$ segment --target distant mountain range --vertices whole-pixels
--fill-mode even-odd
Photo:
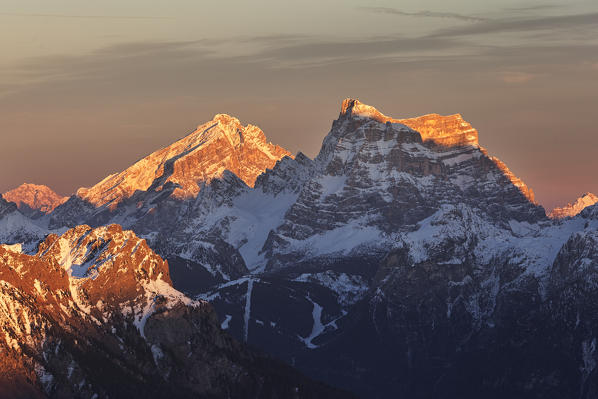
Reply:
[[[47,186],[25,183],[20,186],[3,194],[2,197],[7,201],[15,203],[20,211],[27,216],[34,218],[38,218],[53,211],[56,207],[65,202],[69,198],[60,196]]]
[[[459,115],[444,116],[432,114],[410,119],[394,119],[354,99],[347,99],[314,160],[268,143],[261,129],[220,113],[187,136],[64,200],[42,186],[28,185],[8,193],[0,201],[0,241],[19,246],[5,247],[0,272],[25,281],[23,270],[37,261],[62,277],[38,276],[17,291],[7,286],[0,319],[11,361],[20,379],[10,386],[56,397],[120,397],[138,384],[149,394],[209,394],[218,397],[255,397],[311,397],[347,394],[313,382],[254,353],[229,338],[223,330],[315,379],[363,397],[476,398],[480,397],[591,398],[598,395],[597,353],[598,309],[598,198],[589,193],[572,205],[548,213],[535,202],[533,191],[478,143],[478,132]],[[43,347],[44,343],[66,340],[101,343],[109,348],[91,356],[132,375],[122,390],[110,387],[110,374],[93,377],[92,364],[73,351]],[[41,310],[49,296],[35,287],[50,278],[62,281],[51,291],[55,310]],[[9,309],[24,296],[41,296],[40,304],[28,301],[27,317]],[[30,315],[46,320],[39,337],[26,329]],[[41,359],[52,349],[66,360],[55,364]],[[161,323],[161,336],[149,338],[148,326]],[[212,346],[217,353],[206,357],[193,355]],[[180,336],[177,327],[196,319],[188,329]],[[85,325],[73,333],[64,322]],[[204,367],[215,362],[219,365],[212,374]],[[154,392],[158,380],[167,385]]]
[[[552,218],[556,219],[560,219],[569,217],[573,217],[581,213],[584,209],[597,203],[598,203],[598,196],[591,193],[585,193],[572,204],[570,203],[563,207],[558,207],[553,209],[548,215]]]

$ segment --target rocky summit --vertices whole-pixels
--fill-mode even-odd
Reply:
[[[16,188],[6,192],[1,196],[7,201],[15,203],[21,212],[31,217],[35,218],[49,213],[69,198],[60,196],[47,186],[25,183]]]
[[[253,186],[256,178],[268,168],[272,167],[279,159],[290,154],[282,148],[267,142],[264,133],[257,127],[252,125],[242,126],[238,119],[225,114],[218,114],[211,121],[199,126],[194,132],[169,146],[157,151],[142,159],[124,171],[109,176],[91,188],[82,188],[77,191],[78,197],[96,206],[108,205],[114,207],[123,200],[132,196],[136,191],[163,190],[167,184],[173,187],[172,195],[177,198],[192,198],[196,197],[203,183],[222,176],[226,170],[234,173],[249,186]]]
[[[597,203],[598,203],[598,196],[591,193],[586,193],[578,198],[574,203],[570,203],[563,207],[556,207],[547,215],[551,218],[556,219],[560,219],[569,217],[573,217],[581,213],[584,209]]]
[[[9,254],[19,249],[26,253],[9,255],[51,264],[63,275],[65,295],[91,331],[115,325],[116,333],[105,329],[106,340],[129,349],[128,339],[143,343],[130,349],[144,360],[132,367],[134,355],[116,350],[106,357],[121,356],[119,366],[145,383],[157,375],[190,391],[223,396],[230,381],[238,381],[253,362],[236,363],[235,350],[254,360],[243,345],[234,343],[227,333],[315,379],[365,398],[409,397],[426,398],[592,398],[598,396],[596,295],[598,207],[586,198],[573,211],[548,217],[530,188],[482,145],[483,136],[459,115],[430,114],[414,118],[395,119],[357,100],[347,98],[314,160],[300,153],[293,157],[284,149],[268,143],[258,127],[244,126],[235,118],[220,114],[183,139],[152,154],[122,172],[111,175],[90,189],[82,189],[47,215],[32,221],[9,203],[0,204],[0,223],[11,227],[3,237]],[[176,335],[175,349],[149,333],[159,305],[164,305],[174,327],[201,308],[207,324],[193,323],[182,338],[164,326],[163,336]],[[282,392],[301,378],[286,368],[283,377],[267,380],[272,364],[265,361],[250,381],[272,381],[267,392]],[[223,364],[221,377],[205,372],[205,361]],[[323,392],[326,388],[304,379],[301,392]],[[220,358],[200,357],[214,344]],[[41,363],[43,347],[30,350]],[[108,392],[105,379],[92,386]],[[241,387],[255,387],[242,379]],[[26,331],[16,342],[26,342]]]

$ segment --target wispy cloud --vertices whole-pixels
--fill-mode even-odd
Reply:
[[[124,76],[131,76],[136,80],[149,74],[162,77],[187,75],[196,80],[197,70],[203,76],[209,71],[219,76],[225,69],[232,73],[258,71],[265,73],[272,70],[323,68],[350,68],[356,65],[380,67],[385,64],[389,69],[400,64],[403,69],[415,68],[419,65],[437,65],[442,62],[465,63],[475,68],[496,70],[500,65],[508,67],[508,72],[495,72],[501,81],[508,83],[524,83],[535,78],[537,74],[521,72],[540,65],[546,67],[571,60],[579,60],[597,52],[598,46],[594,43],[573,44],[565,43],[549,45],[542,42],[516,46],[506,43],[502,45],[486,45],[457,37],[424,37],[404,38],[390,37],[382,38],[374,37],[357,40],[332,40],[326,37],[242,37],[231,39],[166,42],[148,42],[119,44],[96,50],[85,55],[71,56],[48,56],[32,58],[11,67],[0,68],[0,83],[11,82],[11,90],[23,84],[45,81],[92,79],[122,80]],[[238,54],[234,52],[240,42],[244,45],[244,54]],[[232,48],[231,52],[221,49],[228,46]],[[588,63],[593,70],[595,63]]]
[[[591,26],[598,27],[598,13],[587,13],[588,14],[552,16],[519,19],[509,18],[489,20],[472,25],[456,27],[444,29],[430,35],[432,37],[448,37],[467,36],[496,33],[530,32],[534,31],[591,27]]]
[[[137,80],[145,76],[158,76],[163,80],[186,75],[197,81],[196,71],[208,71],[219,76],[226,70],[233,74],[244,74],[250,70],[259,75],[285,70],[308,70],[358,67],[393,68],[400,64],[402,71],[424,65],[438,67],[439,63],[445,63],[476,65],[477,70],[487,69],[499,80],[511,84],[524,83],[536,78],[537,74],[520,71],[533,71],[539,66],[544,69],[573,60],[588,59],[587,54],[596,54],[598,44],[591,40],[581,43],[575,34],[592,31],[598,24],[598,12],[582,15],[569,15],[520,19],[480,20],[475,23],[434,32],[428,35],[412,37],[397,36],[352,38],[311,35],[281,35],[247,36],[174,42],[123,43],[76,56],[61,56],[33,58],[14,66],[0,68],[0,83],[4,92],[13,92],[20,87],[51,80],[104,79],[110,81],[121,81],[123,76],[131,76]],[[534,37],[527,35],[527,40],[516,45],[511,40],[486,42],[484,33],[541,31],[548,30],[553,35],[560,35],[556,43],[541,35]]]
[[[509,11],[519,11],[523,12],[534,11],[540,11],[559,8],[562,8],[562,5],[550,4],[540,4],[538,5],[525,6],[515,7],[509,7],[504,9],[504,10]]]
[[[387,14],[403,16],[414,17],[441,18],[446,18],[459,20],[471,22],[477,22],[486,21],[489,19],[481,17],[447,12],[440,12],[424,10],[423,11],[411,12],[403,11],[398,9],[386,7],[361,7],[359,8],[373,13]]]
[[[370,38],[358,40],[332,40],[323,38],[286,45],[276,45],[265,49],[258,54],[259,57],[287,61],[323,59],[346,58],[353,58],[364,59],[386,55],[409,54],[428,54],[432,52],[439,54],[444,54],[452,49],[459,47],[460,42],[449,38],[403,38],[388,37],[384,38]]]
[[[165,16],[145,16],[123,15],[80,15],[58,14],[49,14],[27,13],[12,13],[0,12],[0,16],[11,17],[21,17],[44,18],[76,19],[132,19],[145,20],[168,19],[173,19],[173,17]]]

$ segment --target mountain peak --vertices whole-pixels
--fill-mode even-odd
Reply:
[[[218,124],[218,133],[223,134],[230,140],[233,145],[240,145],[249,142],[258,145],[268,145],[267,140],[263,131],[257,126],[250,124],[243,126],[239,119],[233,116],[226,114],[216,114],[212,120],[214,122]]]
[[[210,121],[198,126],[195,131],[174,143],[147,156],[122,172],[109,176],[91,188],[80,188],[76,195],[96,206],[108,205],[115,206],[123,200],[130,197],[137,191],[155,190],[160,191],[169,183],[173,187],[172,196],[181,199],[196,197],[203,183],[222,176],[227,169],[235,174],[249,186],[253,186],[257,177],[267,169],[272,168],[278,160],[290,154],[286,149],[267,142],[265,135],[257,126],[251,125],[243,126],[238,119],[226,114],[218,114]]]
[[[37,211],[46,214],[52,211],[59,205],[66,201],[69,198],[60,196],[47,186],[28,183],[23,183],[22,185],[3,194],[2,197],[7,201],[15,203],[21,211]]]
[[[226,133],[232,135],[238,135],[243,126],[240,121],[240,120],[233,116],[226,114],[217,114],[213,117],[212,121],[218,124],[223,133]]]
[[[377,121],[383,123],[392,119],[383,114],[374,107],[360,102],[359,100],[350,98],[346,98],[342,103],[341,108],[340,117],[355,118],[363,118],[372,119]]]
[[[408,171],[417,175],[429,175],[446,176],[448,169],[457,169],[462,168],[465,174],[472,174],[471,167],[472,163],[476,163],[482,168],[490,167],[493,171],[493,175],[506,180],[502,185],[505,190],[515,189],[526,198],[520,202],[521,208],[527,210],[527,205],[532,205],[532,213],[536,211],[536,203],[533,192],[498,159],[487,155],[486,151],[478,145],[478,132],[460,114],[442,115],[434,113],[406,119],[397,119],[386,116],[375,108],[348,97],[342,102],[340,116],[333,124],[331,130],[324,140],[321,150],[315,160],[321,169],[333,176],[341,176],[351,170],[371,169],[376,170],[391,170],[397,168],[402,171]],[[386,162],[388,166],[382,167],[380,162]],[[363,165],[358,167],[353,162]],[[372,166],[365,167],[368,162]],[[516,202],[520,199],[516,194]]]
[[[218,113],[220,114],[215,114],[212,120],[215,121],[222,123],[225,125],[229,125],[233,124],[239,126],[241,126],[239,119],[235,117],[228,114],[222,113]]]
[[[434,113],[406,119],[397,119],[386,116],[374,107],[361,103],[358,99],[347,98],[342,103],[341,107],[340,118],[345,118],[352,119],[356,118],[373,120],[380,123],[397,123],[402,124],[420,133],[423,142],[430,142],[437,145],[446,146],[455,146],[478,145],[478,133],[460,114],[446,115],[446,116]]]
[[[559,219],[576,216],[578,214],[586,208],[597,203],[598,203],[598,196],[588,192],[579,197],[574,203],[570,203],[563,207],[558,207],[553,209],[548,215],[551,218],[555,219]]]

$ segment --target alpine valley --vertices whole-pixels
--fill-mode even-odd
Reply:
[[[478,132],[459,115],[444,116],[432,114],[410,119],[394,119],[354,99],[347,98],[314,160],[269,143],[261,129],[221,113],[180,140],[145,157],[132,166],[64,199],[45,186],[25,185],[0,197],[0,344],[0,396],[20,397],[95,398],[143,397],[378,398],[598,398],[598,197],[588,193],[571,205],[548,213],[535,201],[533,191],[478,143]]]

